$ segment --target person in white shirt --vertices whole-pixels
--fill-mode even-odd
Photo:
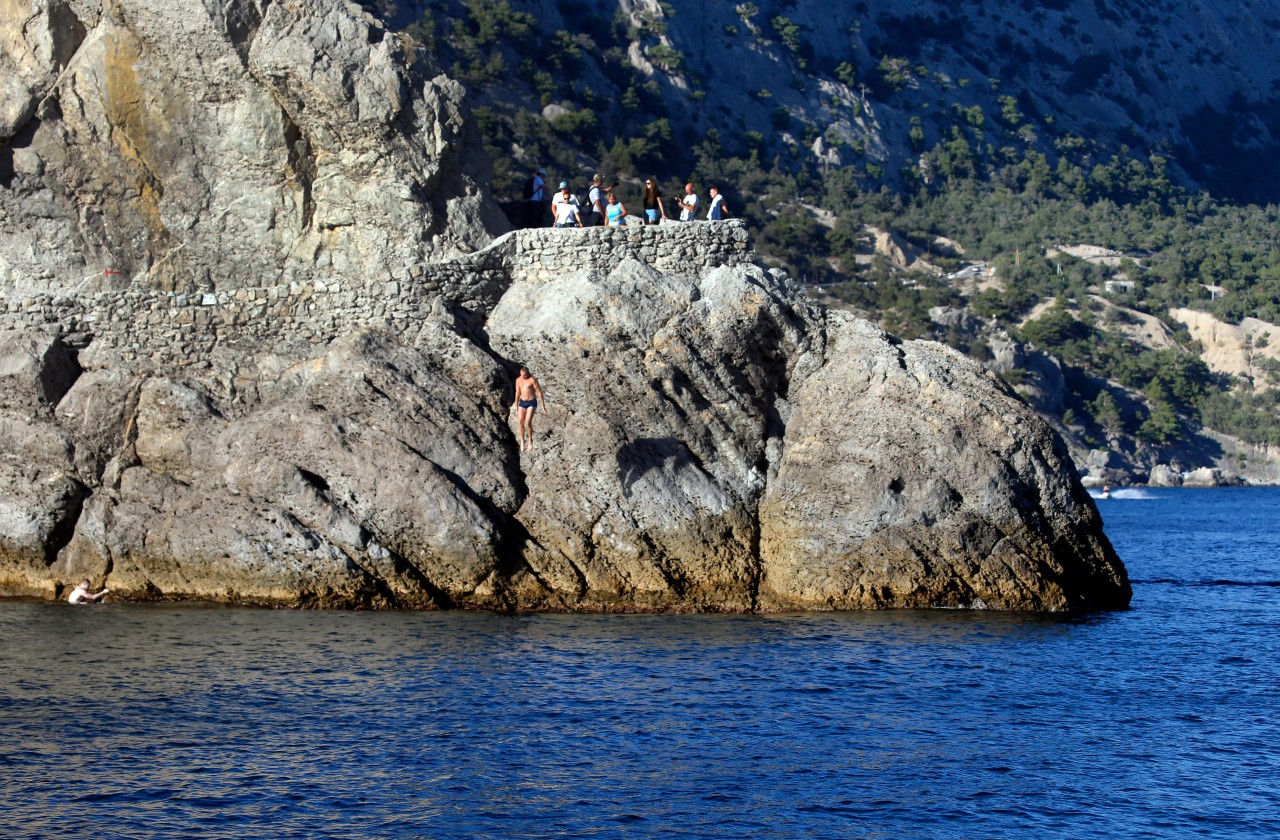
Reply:
[[[90,581],[85,579],[72,591],[68,598],[68,602],[74,604],[90,603],[101,600],[110,590],[106,588],[97,593],[90,593]]]
[[[685,188],[685,194],[681,201],[682,207],[680,218],[681,222],[693,221],[698,207],[698,197],[694,191],[693,183],[686,183]]]
[[[579,212],[579,207],[575,197],[570,196],[567,183],[562,182],[563,186],[558,194],[558,200],[553,201],[553,209],[555,216],[555,224],[556,228],[577,227],[583,227]]]
[[[709,220],[723,220],[727,211],[723,207],[723,195],[721,195],[717,187],[709,187],[709,194],[711,198],[706,217]]]
[[[561,181],[557,190],[552,196],[551,201],[553,215],[556,211],[556,207],[568,197],[568,193],[569,185],[567,181]]]
[[[541,225],[545,217],[545,202],[546,198],[545,175],[545,170],[540,168],[528,180],[525,187],[525,210],[524,227],[537,227]]]

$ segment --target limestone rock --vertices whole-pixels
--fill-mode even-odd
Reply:
[[[635,262],[624,262],[604,278],[584,271],[543,282],[515,282],[492,314],[486,328],[494,347],[506,357],[525,361],[542,383],[550,403],[538,423],[550,432],[524,460],[528,497],[517,515],[530,534],[532,565],[567,593],[570,603],[607,608],[751,609],[757,577],[755,509],[767,478],[767,447],[783,433],[776,411],[796,349],[807,343],[808,311],[794,290],[760,269],[717,270],[695,280],[659,274]]]
[[[198,0],[37,0],[0,23],[7,97],[0,126],[8,135],[0,202],[0,594],[52,595],[82,577],[105,581],[119,597],[211,600],[296,606],[612,610],[772,610],[915,606],[1058,610],[1124,606],[1129,584],[1057,439],[998,379],[936,344],[899,342],[865,323],[815,308],[782,273],[757,267],[741,221],[565,231],[528,229],[489,241],[503,228],[481,187],[459,86],[409,54],[401,40],[344,0]],[[527,363],[546,388],[535,451],[521,455],[514,435],[510,381],[517,365]]]
[[[313,270],[364,280],[387,270],[476,249],[506,227],[496,206],[482,197],[475,176],[483,167],[461,114],[462,87],[409,58],[401,40],[352,3],[309,0],[285,3],[136,0],[99,5],[39,0],[26,21],[0,23],[0,40],[19,49],[2,53],[23,72],[0,72],[9,93],[0,120],[0,136],[13,136],[13,155],[26,161],[0,190],[0,276],[21,289],[45,288],[50,280],[113,287],[128,281],[166,289],[234,288],[289,279]]]
[[[499,388],[503,378],[490,358],[472,355],[479,381],[458,381],[438,356],[448,345],[423,351],[398,346],[387,336],[367,332],[341,342],[322,355],[294,365],[261,389],[263,400],[238,418],[222,414],[207,391],[193,383],[154,378],[143,384],[123,438],[132,442],[118,452],[54,571],[66,579],[110,573],[113,589],[138,596],[199,597],[246,602],[394,606],[505,605],[489,581],[503,564],[506,538],[500,530],[516,506],[517,476],[510,467],[509,440],[496,405],[469,395]]]
[[[1080,469],[1082,476],[1082,483],[1088,487],[1099,487],[1109,485],[1125,485],[1141,481],[1141,474],[1136,475],[1131,471],[1123,458],[1119,457],[1113,449],[1092,449],[1083,454],[1074,456],[1077,462],[1083,461],[1083,465]]]
[[[0,139],[9,140],[34,116],[41,99],[50,91],[58,76],[74,55],[85,34],[84,24],[66,0],[35,0],[29,3],[8,3],[0,17]]]
[[[1189,471],[1182,475],[1182,486],[1191,487],[1216,487],[1239,486],[1244,483],[1234,472],[1217,468],[1209,468],[1205,467]]]
[[[10,410],[23,409],[34,414],[57,403],[79,376],[80,368],[74,352],[61,339],[56,331],[31,330],[16,334],[12,333],[0,335],[0,404]]]
[[[1021,396],[1046,415],[1060,417],[1065,409],[1066,383],[1060,364],[1054,357],[1040,350],[1028,347],[1012,339],[1007,333],[1001,331],[990,335],[989,342],[993,355],[991,368],[999,373],[1013,373],[1019,378],[1014,388]]]
[[[0,587],[0,591],[12,594],[54,594],[55,588],[47,568],[71,534],[88,491],[74,470],[75,438],[54,421],[52,407],[70,386],[79,370],[73,356],[54,333],[32,331],[21,334],[0,334]]]
[[[746,264],[666,273],[625,254],[609,268],[617,232],[542,232],[494,246],[509,282],[479,327],[441,307],[405,337],[370,327],[306,352],[228,342],[187,371],[145,372],[114,367],[119,358],[87,351],[59,361],[57,339],[19,331],[7,344],[5,389],[22,397],[0,422],[8,491],[1,496],[0,592],[47,594],[82,576],[105,581],[121,596],[321,606],[646,610],[773,610],[929,606],[1066,611],[1124,605],[1129,584],[1056,436],[994,376],[939,344],[897,341],[864,322],[815,308],[783,274]],[[546,389],[533,453],[519,454],[510,413],[510,375],[523,361]],[[737,236],[730,228],[671,226],[672,231],[635,234],[659,250],[699,237]],[[523,246],[554,258],[545,271],[524,270]]]
[[[830,313],[823,366],[791,391],[792,412],[777,473],[761,501],[761,606],[781,609],[944,606],[1052,610],[1123,606],[1128,600],[1128,582],[1108,544],[1082,534],[1101,530],[1095,507],[1073,477],[1065,447],[1032,411],[973,361],[929,341],[901,343],[865,322]]]

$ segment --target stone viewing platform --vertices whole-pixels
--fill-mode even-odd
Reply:
[[[568,229],[542,228],[519,230],[499,238],[491,248],[501,247],[509,238],[514,240],[512,267],[532,279],[585,268],[605,273],[625,259],[635,259],[664,273],[697,275],[712,268],[752,261],[754,253],[744,222],[738,219],[718,222],[669,223],[655,226],[631,224],[623,227]]]
[[[477,252],[434,263],[389,268],[366,280],[316,273],[311,282],[174,292],[134,287],[85,294],[24,295],[0,291],[0,330],[58,325],[64,335],[75,336],[134,368],[155,369],[177,365],[202,365],[215,346],[247,347],[268,343],[280,347],[318,345],[360,328],[382,327],[412,342],[435,307],[442,306],[459,321],[479,324],[515,279],[543,279],[586,271],[606,273],[625,260],[635,260],[668,274],[697,276],[713,268],[752,262],[755,253],[742,220],[578,229],[523,229],[504,234]]]

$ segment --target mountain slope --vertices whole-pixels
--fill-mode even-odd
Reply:
[[[1272,44],[1280,19],[1280,3],[1225,4],[1163,0],[1151,2],[946,3],[942,2],[829,3],[800,0],[716,4],[630,0],[591,5],[573,0],[365,0],[392,23],[422,37],[427,49],[455,65],[481,99],[539,112],[549,104],[593,113],[595,126],[558,117],[571,132],[611,149],[618,138],[654,138],[644,131],[655,119],[669,119],[671,140],[652,161],[677,169],[691,161],[684,155],[714,128],[730,149],[746,148],[750,133],[762,134],[766,156],[796,145],[826,165],[853,167],[899,184],[903,172],[921,174],[920,153],[956,139],[955,130],[982,156],[989,145],[997,158],[1005,147],[1097,161],[1128,147],[1143,157],[1159,153],[1177,179],[1234,199],[1269,200],[1280,194],[1280,177],[1271,163],[1279,140],[1272,128],[1279,113],[1280,53]],[[541,162],[508,148],[525,169]]]
[[[624,201],[637,195],[640,175],[656,174],[669,195],[690,178],[699,186],[720,185],[733,212],[751,223],[761,257],[836,293],[837,299],[900,335],[943,340],[993,365],[1035,402],[1043,389],[1018,362],[993,357],[993,343],[1029,340],[1061,370],[1055,398],[1037,405],[1071,442],[1078,464],[1115,461],[1115,480],[1145,480],[1156,464],[1238,466],[1237,451],[1268,446],[1280,431],[1280,415],[1266,393],[1269,371],[1234,376],[1203,364],[1190,310],[1233,324],[1245,316],[1280,321],[1280,221],[1271,209],[1236,204],[1280,195],[1273,134],[1280,55],[1270,42],[1280,2],[1233,7],[1189,2],[995,4],[762,2],[742,4],[525,2],[370,2],[468,83],[494,167],[497,197],[516,199],[523,179],[539,165],[581,190],[593,171],[619,181]],[[996,279],[976,286],[944,280],[975,260]],[[1074,257],[1068,243],[1085,241],[1119,254],[1108,261]],[[939,307],[986,326],[966,331],[928,315]],[[1215,443],[1201,428],[1207,417],[1242,440]],[[1163,335],[1160,348],[1143,347],[1147,332]]]

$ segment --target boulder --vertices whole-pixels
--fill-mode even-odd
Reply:
[[[775,477],[768,485],[761,504],[761,605],[776,609],[841,609],[875,607],[966,607],[1052,611],[1124,606],[1130,598],[1127,577],[1109,545],[1099,539],[1101,524],[1095,507],[1074,476],[1064,443],[1025,404],[978,364],[936,342],[900,342],[867,323],[830,313],[821,365],[789,389],[790,416]]]
[[[550,404],[536,423],[550,432],[523,464],[528,496],[517,515],[530,535],[530,562],[562,589],[568,602],[589,608],[751,609],[758,577],[756,508],[767,479],[769,451],[778,448],[783,430],[777,411],[799,349],[808,343],[815,313],[788,283],[755,267],[715,270],[698,279],[660,274],[635,261],[625,261],[606,277],[583,272],[547,280],[516,281],[488,319],[487,332],[495,349],[508,358],[525,362],[542,383]]]
[[[1184,485],[1182,473],[1166,464],[1156,464],[1151,470],[1147,482],[1149,486],[1158,487],[1176,487]]]
[[[815,308],[784,275],[747,264],[690,275],[665,274],[631,258],[608,271],[520,272],[473,335],[441,313],[409,341],[381,330],[365,329],[301,358],[272,356],[268,347],[237,357],[236,374],[136,375],[96,368],[81,375],[48,418],[9,424],[8,541],[0,552],[0,586],[10,593],[50,593],[78,578],[105,579],[121,598],[185,598],[299,606],[688,611],[953,607],[1061,611],[1124,606],[1128,583],[1057,437],[998,378],[941,344],[899,341],[861,320]],[[515,441],[508,380],[518,363],[528,364],[544,388],[533,451],[522,456]]]
[[[1182,486],[1191,487],[1216,487],[1239,486],[1244,483],[1234,472],[1217,468],[1210,468],[1206,467],[1189,471],[1182,474]]]
[[[1066,383],[1060,364],[1054,357],[1042,351],[1013,340],[1007,333],[1000,331],[989,336],[989,345],[993,354],[991,368],[999,373],[1011,375],[1015,379],[1014,389],[1039,411],[1052,417],[1061,417],[1065,410]]]

